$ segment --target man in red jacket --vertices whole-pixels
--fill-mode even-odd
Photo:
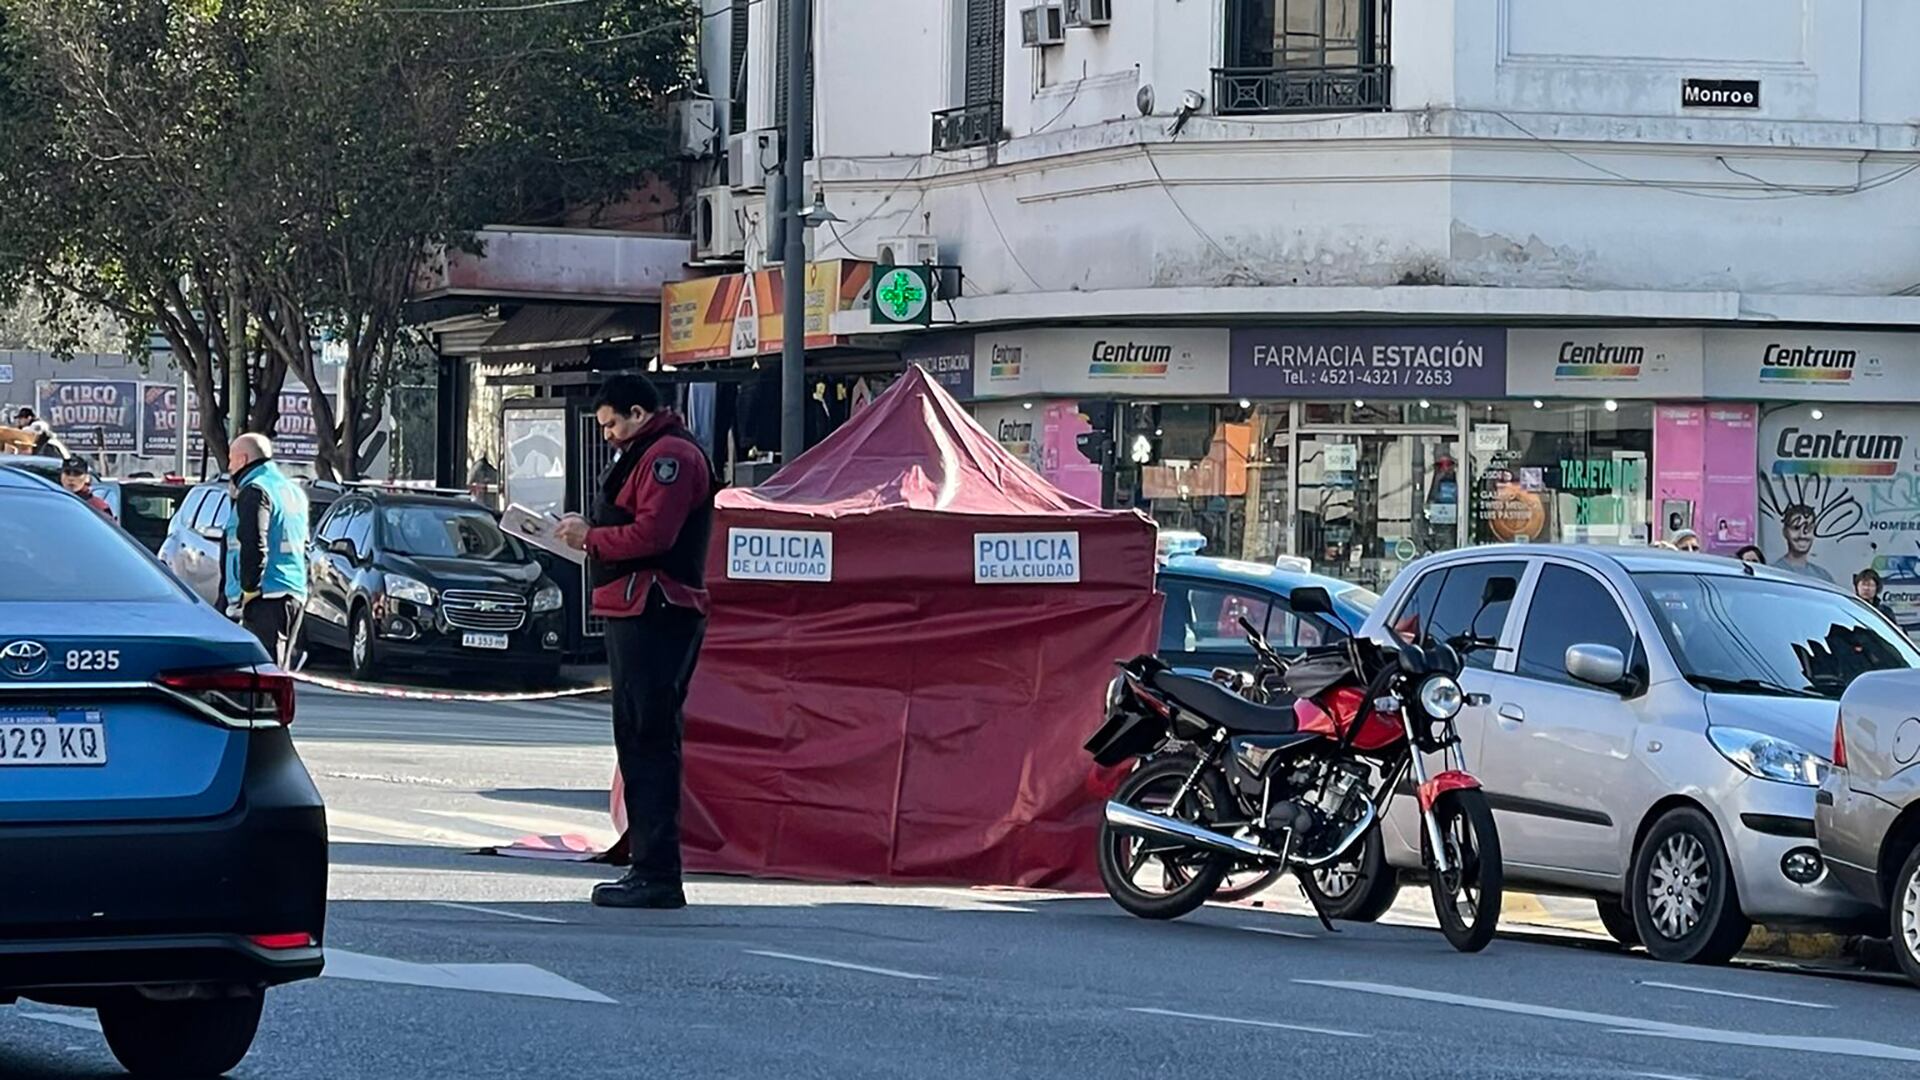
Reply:
[[[683,707],[705,629],[708,600],[704,574],[716,490],[709,461],[678,415],[662,408],[657,388],[641,375],[621,375],[607,381],[595,404],[602,435],[617,448],[617,456],[600,483],[588,516],[569,515],[558,528],[560,539],[587,552],[592,612],[607,619],[606,641],[612,680],[614,741],[625,790],[632,864],[624,879],[595,887],[592,900],[598,906],[663,909],[685,907],[680,846]]]

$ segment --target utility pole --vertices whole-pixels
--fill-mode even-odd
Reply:
[[[782,197],[775,216],[784,243],[783,282],[783,342],[781,372],[782,429],[782,466],[794,461],[805,450],[805,417],[806,223],[802,215],[806,197],[805,167],[807,130],[812,108],[807,82],[811,0],[786,0],[788,23],[786,63],[787,89],[786,130],[784,134],[785,174]]]

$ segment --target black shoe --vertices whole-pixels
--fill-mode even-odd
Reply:
[[[687,903],[681,886],[674,882],[653,883],[640,878],[628,877],[618,881],[597,885],[592,891],[592,902],[595,906],[611,908],[669,910],[684,908]]]

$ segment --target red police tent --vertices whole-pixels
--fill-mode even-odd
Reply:
[[[1118,776],[1097,772],[1080,746],[1098,725],[1115,662],[1152,648],[1159,620],[1153,524],[1139,513],[1105,511],[1064,494],[1002,448],[917,366],[838,431],[759,488],[721,494],[708,572],[715,605],[688,707],[683,845],[689,870],[839,881],[930,881],[1098,889],[1093,853],[1100,808]]]

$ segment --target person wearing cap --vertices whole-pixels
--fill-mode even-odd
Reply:
[[[1678,550],[1685,552],[1699,552],[1701,548],[1701,542],[1697,532],[1689,528],[1683,528],[1673,534],[1672,539],[1673,546]]]
[[[60,481],[62,486],[107,518],[113,521],[113,514],[110,504],[93,490],[91,471],[85,459],[76,456],[67,458],[61,466]]]
[[[248,432],[232,440],[228,461],[234,496],[226,530],[225,591],[229,612],[261,642],[282,668],[292,668],[308,591],[308,505],[305,493],[274,462],[272,442],[263,435]]]
[[[616,457],[600,481],[588,516],[569,515],[555,528],[557,538],[587,554],[592,613],[606,619],[605,639],[611,676],[613,734],[627,812],[631,867],[622,879],[595,887],[591,902],[602,907],[668,909],[684,907],[679,820],[682,792],[682,711],[705,632],[708,603],[704,574],[717,488],[707,456],[675,412],[663,408],[657,388],[642,375],[619,375],[608,380],[596,400],[596,417],[604,438],[616,449]]]
[[[38,419],[33,409],[29,407],[21,407],[15,415],[15,426],[31,435],[34,440],[34,453],[41,455],[66,459],[71,457],[64,445],[52,431],[47,423]]]

